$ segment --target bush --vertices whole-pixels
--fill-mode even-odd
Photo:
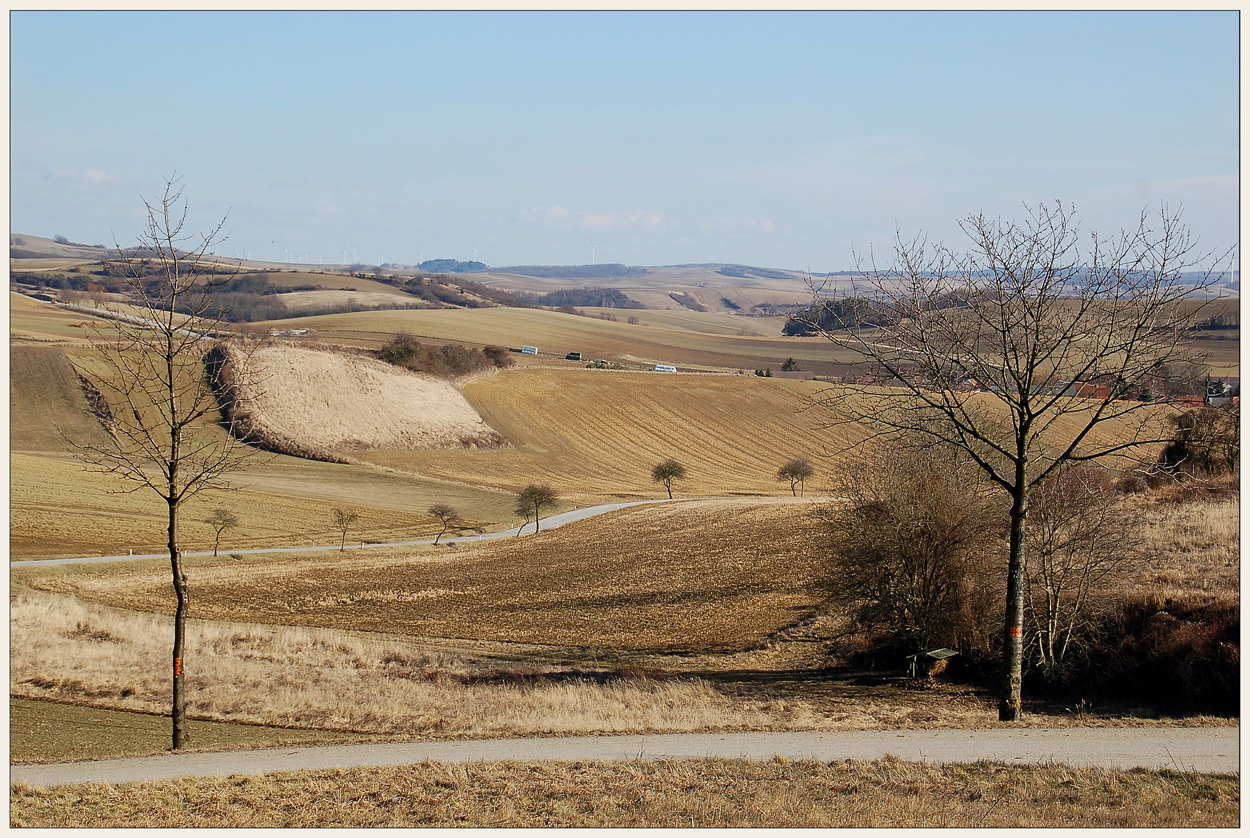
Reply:
[[[1198,712],[1236,716],[1239,711],[1239,605],[1227,602],[1195,604],[1147,598],[1117,605],[1101,623],[1087,665],[1072,675],[1071,686],[1103,697],[1131,701],[1139,705],[1170,713]]]
[[[511,365],[513,361],[506,348],[494,346],[481,350],[456,344],[449,344],[439,347],[423,345],[405,331],[394,335],[376,354],[382,361],[416,372],[447,378],[453,378],[473,373],[493,366],[499,368]]]
[[[1001,626],[1001,597],[996,586],[1003,575],[993,567],[1003,527],[1003,511],[971,462],[953,452],[934,447],[916,448],[891,445],[842,472],[835,490],[850,502],[843,508],[826,508],[822,513],[830,540],[831,567],[828,583],[832,599],[851,608],[859,630],[875,635],[878,651],[892,649],[905,654],[949,645],[974,658],[992,654]]]
[[[1163,472],[1201,478],[1236,472],[1239,460],[1239,408],[1230,403],[1228,409],[1205,407],[1187,411],[1172,419],[1176,429],[1173,439],[1164,449],[1157,464]]]

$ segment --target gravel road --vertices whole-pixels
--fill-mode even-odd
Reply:
[[[630,507],[673,502],[666,498],[662,499],[603,504],[575,509],[541,518],[540,531],[544,532],[574,522]],[[153,554],[136,554],[12,561],[10,567],[48,565],[60,565],[168,558],[168,552]],[[341,551],[339,544],[296,547],[285,547],[221,550],[226,554],[250,554],[298,552]],[[347,544],[345,550],[352,550],[387,547],[426,545],[435,543],[433,538],[412,541]],[[471,536],[444,538],[439,543],[476,541],[516,536],[517,528],[513,527],[505,530]],[[183,552],[184,557],[211,556],[211,551]],[[522,528],[530,533],[534,532],[532,523]]]
[[[1079,766],[1169,768],[1185,771],[1239,773],[1239,727],[1208,728],[1102,728],[938,730],[879,730],[865,731],[641,735],[344,745],[214,753],[180,754],[89,762],[11,766],[11,780],[43,786],[91,782],[121,783],[191,776],[212,776],[372,766],[406,765],[430,760],[448,762],[565,760],[570,761],[721,757],[766,760],[778,755],[794,760],[809,758],[825,761],[844,759],[870,760],[892,755],[904,759],[946,763],[992,760],[1013,764],[1057,763]]]

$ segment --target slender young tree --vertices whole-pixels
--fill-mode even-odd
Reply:
[[[432,505],[428,508],[427,513],[442,523],[442,528],[435,540],[434,544],[437,546],[442,535],[454,524],[461,519],[455,507],[449,504],[440,502]]]
[[[336,507],[331,510],[331,515],[334,527],[341,533],[341,542],[340,551],[344,553],[347,533],[350,529],[358,520],[358,514],[356,511],[344,508]]]
[[[159,495],[167,510],[167,541],[176,603],[172,657],[172,745],[175,750],[185,746],[185,635],[189,596],[180,543],[180,513],[185,501],[207,487],[224,486],[224,476],[241,466],[251,450],[223,417],[218,398],[228,398],[205,362],[220,325],[220,311],[213,298],[213,289],[226,279],[209,251],[223,240],[223,221],[207,234],[184,233],[188,210],[176,174],[167,179],[161,199],[145,203],[147,219],[137,248],[117,248],[117,256],[106,263],[108,271],[125,279],[131,298],[130,305],[116,307],[107,324],[95,336],[95,347],[106,371],[93,384],[111,407],[106,423],[107,443],[75,446],[89,467],[131,481],[131,492],[145,488]],[[245,370],[234,370],[234,387]]]
[[[535,533],[540,530],[540,517],[542,508],[554,504],[558,496],[552,488],[546,485],[529,484],[518,496],[517,513],[524,516],[527,524],[532,515],[535,525]]]
[[[224,531],[235,527],[239,524],[237,517],[224,508],[219,508],[212,511],[205,521],[215,532],[213,552],[214,557],[218,556],[219,543]]]
[[[1197,278],[1189,272],[1212,256],[1202,253],[1178,214],[1162,210],[1156,222],[1143,213],[1136,227],[1112,237],[1080,236],[1072,209],[1042,206],[1019,224],[973,214],[960,223],[971,244],[965,253],[917,239],[897,239],[889,266],[860,268],[850,305],[836,305],[821,285],[813,283],[815,305],[800,316],[802,327],[860,355],[875,372],[875,382],[828,389],[818,399],[838,422],[863,423],[880,435],[919,433],[966,451],[1011,502],[999,719],[1012,722],[1020,718],[1024,615],[1024,537],[1031,493],[1066,462],[1087,462],[1123,453],[1167,437],[1166,411],[1138,397],[1145,387],[1165,399],[1170,383],[1159,376],[1162,366],[1188,356],[1185,334],[1202,308],[1190,298],[1217,279],[1209,266]]]
[[[796,458],[783,465],[778,471],[777,476],[778,480],[789,480],[792,491],[792,495],[797,496],[803,492],[805,487],[805,480],[814,474],[814,470],[807,458]]]
[[[674,459],[668,458],[655,466],[652,471],[652,480],[664,486],[668,494],[668,498],[672,499],[672,485],[675,480],[680,480],[686,478],[686,470],[684,466]]]

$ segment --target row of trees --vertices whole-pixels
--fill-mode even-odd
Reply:
[[[788,480],[794,496],[800,496],[804,490],[806,480],[814,475],[814,468],[806,458],[797,458],[789,461],[779,468],[776,476],[778,480]],[[686,468],[679,462],[671,457],[656,465],[651,471],[652,480],[662,485],[668,493],[668,498],[672,499],[672,488],[674,481],[685,479],[687,475]]]

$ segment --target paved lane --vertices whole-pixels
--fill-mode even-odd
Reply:
[[[626,508],[637,506],[673,502],[666,498],[660,499],[596,505],[572,510],[546,517],[541,520],[540,531],[555,529],[567,524]],[[130,554],[124,555],[15,561],[10,563],[11,567],[76,564],[151,559],[167,559],[169,554],[165,552],[153,554]],[[333,545],[315,545],[299,547],[285,547],[223,550],[228,554],[250,554],[331,551],[340,551],[340,547]],[[346,551],[382,547],[413,546],[434,544],[434,538],[420,540],[393,542],[384,542],[346,545]],[[439,543],[474,541],[516,536],[518,528],[510,528],[505,530],[477,535],[441,539]],[[212,556],[212,551],[184,552],[182,556]],[[523,529],[532,533],[532,524],[527,524]],[[752,498],[737,498],[748,502]],[[709,500],[704,498],[683,500]]]
[[[90,782],[120,783],[190,776],[220,776],[347,767],[407,765],[430,760],[450,762],[565,760],[569,761],[720,757],[765,760],[781,755],[793,760],[809,758],[825,761],[844,759],[870,760],[892,755],[903,759],[946,763],[992,760],[1013,764],[1059,763],[1077,766],[1168,768],[1185,771],[1239,773],[1239,727],[1206,728],[1099,728],[864,731],[641,735],[344,745],[196,754],[169,754],[140,758],[11,767],[11,780],[42,786]]]

